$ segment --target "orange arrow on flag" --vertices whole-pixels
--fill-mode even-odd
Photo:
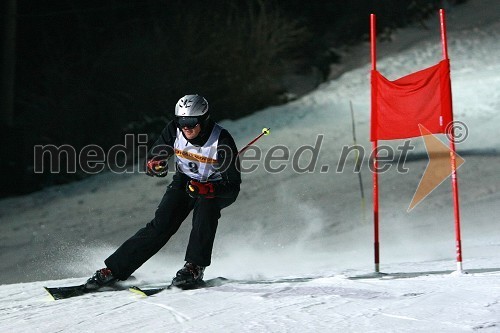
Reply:
[[[420,131],[424,141],[429,160],[428,164],[419,184],[412,200],[408,208],[408,212],[414,208],[445,180],[452,174],[451,159],[454,153],[456,164],[456,170],[466,161],[452,150],[428,130],[423,125],[419,124]]]

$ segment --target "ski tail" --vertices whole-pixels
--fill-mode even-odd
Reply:
[[[62,287],[58,287],[52,288],[48,287],[44,287],[45,289],[52,298],[53,300],[57,300],[62,299],[83,295],[89,292],[86,290],[84,285],[76,285],[78,286]]]

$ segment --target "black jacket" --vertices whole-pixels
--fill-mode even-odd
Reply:
[[[233,138],[227,130],[223,129],[220,134],[218,142],[217,153],[217,159],[222,180],[213,182],[215,190],[215,197],[227,198],[235,197],[240,190],[241,178],[240,167],[237,148]],[[159,155],[173,155],[173,148],[177,133],[177,127],[174,121],[170,121],[163,130],[161,134],[149,151],[147,160]],[[209,138],[215,123],[214,121],[208,119],[204,125],[199,135],[194,140],[188,140],[191,144],[200,146],[204,145]],[[190,178],[176,168],[176,172],[173,177],[173,181],[170,186],[181,189],[185,188]]]

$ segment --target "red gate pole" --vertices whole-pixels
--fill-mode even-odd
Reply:
[[[379,215],[378,170],[378,164],[377,160],[378,150],[378,142],[376,139],[372,142],[373,164],[372,176],[373,180],[373,207],[374,229],[374,256],[375,272],[380,272],[379,231]],[[371,65],[372,63],[371,69],[372,71],[376,70],[376,19],[375,14],[370,14],[370,19]],[[371,82],[372,86],[371,95],[372,116],[376,103],[376,96],[373,89],[373,82]]]
[[[451,172],[451,178],[453,197],[454,211],[455,225],[456,247],[457,269],[459,273],[463,272],[462,261],[461,233],[460,228],[460,214],[459,205],[458,182],[458,178],[456,168],[456,160],[455,139],[454,132],[452,127],[448,134],[448,138],[450,142],[450,150]],[[443,59],[448,59],[447,39],[445,13],[444,9],[440,9],[439,13],[440,15],[441,39],[442,45]],[[453,111],[452,113],[452,125],[453,123]]]

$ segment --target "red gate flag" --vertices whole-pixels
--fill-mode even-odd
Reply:
[[[379,194],[378,169],[378,140],[403,139],[423,135],[418,127],[426,128],[430,134],[444,133],[453,122],[451,94],[450,67],[448,57],[445,14],[444,10],[440,9],[441,42],[444,60],[433,66],[411,74],[394,81],[388,80],[377,71],[376,62],[376,19],[375,14],[370,14],[371,76],[371,138],[374,155],[373,162],[373,203],[375,272],[379,273],[380,259],[379,224]],[[457,161],[454,133],[452,129],[447,133],[450,144],[450,160],[455,226],[457,265],[457,271],[462,273],[462,258],[458,188]]]
[[[445,59],[435,65],[405,76],[394,81],[390,81],[376,70],[371,71],[372,106],[371,123],[371,141],[401,139],[420,136],[419,124],[425,126],[432,134],[444,133],[447,126],[453,119],[452,114],[450,72],[449,60]]]

